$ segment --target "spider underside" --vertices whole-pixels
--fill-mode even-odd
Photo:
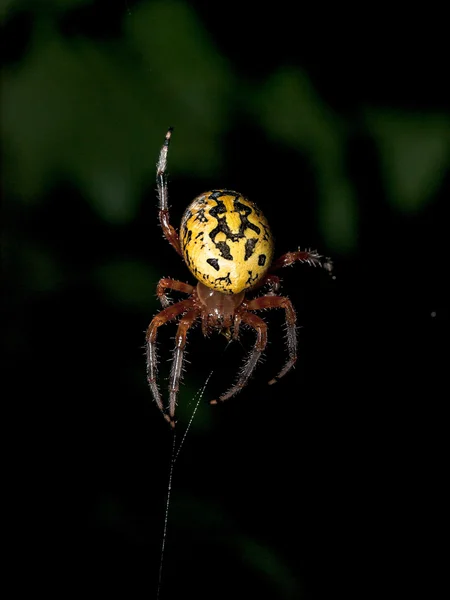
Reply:
[[[264,352],[267,342],[267,323],[254,312],[261,310],[279,308],[285,311],[288,357],[286,363],[276,376],[267,383],[273,384],[287,373],[294,365],[297,359],[297,342],[296,313],[290,300],[286,297],[277,295],[280,285],[279,277],[273,273],[277,269],[301,262],[331,270],[333,265],[329,259],[324,259],[315,251],[298,251],[286,253],[272,263],[267,270],[251,288],[237,293],[225,293],[207,286],[199,280],[196,286],[169,278],[164,278],[159,281],[157,287],[157,295],[164,307],[151,321],[146,334],[147,378],[154,400],[166,420],[175,427],[175,412],[188,331],[200,319],[203,333],[206,337],[214,331],[229,333],[232,339],[238,339],[241,325],[247,325],[256,332],[256,341],[241,370],[236,381],[229,390],[209,403],[214,404],[227,400],[238,393],[247,383]],[[164,405],[157,382],[157,365],[156,342],[159,327],[179,318],[178,328],[175,338],[175,346],[169,381],[169,398],[168,407]],[[179,234],[170,223],[168,203],[168,191],[166,171],[168,150],[172,129],[168,130],[157,164],[157,184],[159,203],[159,218],[164,236],[180,256],[185,260]],[[167,293],[168,289],[187,294],[187,298],[170,305]],[[252,299],[247,297],[247,293],[259,290],[264,286],[268,286],[269,290],[266,294]],[[229,194],[234,192],[223,191]]]

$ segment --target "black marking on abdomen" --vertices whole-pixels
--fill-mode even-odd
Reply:
[[[270,231],[267,225],[266,225],[262,223],[264,229],[264,233],[263,240],[265,241],[269,241],[270,239]]]
[[[205,214],[206,209],[204,208],[202,208],[197,211],[197,212],[194,222],[197,221],[204,223],[208,222],[208,219]]]
[[[260,266],[264,266],[266,261],[266,255],[264,254],[260,254],[258,258],[258,265]]]
[[[245,245],[245,254],[244,259],[245,261],[249,259],[253,254],[254,253],[256,244],[258,240],[257,238],[250,238],[246,240]]]
[[[248,220],[248,216],[254,211],[249,207],[239,202],[238,198],[235,198],[234,203],[234,210],[239,213],[240,218],[241,222],[239,229],[239,233],[244,233],[247,228],[252,230],[259,235],[261,231],[259,227],[255,225]]]
[[[184,236],[183,237],[183,249],[185,253],[187,248],[191,240],[192,236],[192,230],[188,229],[190,230],[186,230],[186,232]]]
[[[226,284],[231,285],[230,272],[228,272],[228,274],[224,277],[216,278],[215,281],[216,285],[219,281],[220,282],[224,281]]]
[[[252,271],[250,270],[248,271],[249,275],[249,276],[246,282],[246,286],[247,284],[249,285],[257,281],[259,277],[259,274],[256,274],[254,278],[252,275]]]
[[[214,240],[211,241],[213,241],[220,252],[222,257],[226,259],[227,260],[233,260],[233,257],[230,251],[230,249],[228,245],[224,241],[218,242],[214,242]],[[210,236],[212,238],[211,233]]]
[[[220,269],[219,263],[217,258],[211,258],[206,260],[206,262],[212,266],[216,271],[219,271]]]
[[[239,201],[240,195],[235,193],[220,191],[215,191],[209,195],[209,199],[214,200],[217,204],[209,210],[209,214],[217,220],[217,226],[208,234],[211,240],[219,250],[222,257],[228,260],[233,260],[229,246],[226,241],[216,242],[215,239],[219,233],[223,233],[228,241],[237,242],[246,236],[246,230],[249,229],[260,235],[261,229],[249,221],[248,216],[253,213],[253,209]],[[224,203],[219,197],[229,195],[234,196],[233,211],[239,214],[240,222],[238,232],[233,232],[228,225],[226,217],[227,210]],[[257,239],[252,238],[246,242],[245,259],[246,261],[253,253]]]

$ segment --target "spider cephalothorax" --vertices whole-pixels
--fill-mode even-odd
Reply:
[[[197,320],[201,320],[203,334],[207,335],[214,331],[229,333],[234,340],[238,338],[241,324],[248,325],[256,331],[256,343],[234,385],[211,404],[226,400],[240,391],[246,384],[264,351],[267,341],[267,324],[253,312],[271,308],[285,309],[287,332],[288,360],[277,376],[268,382],[273,384],[293,367],[297,359],[296,313],[289,298],[276,295],[280,285],[278,277],[272,273],[277,269],[298,261],[332,270],[330,259],[323,259],[317,252],[307,251],[288,252],[273,262],[273,239],[267,220],[257,206],[237,192],[222,189],[209,191],[195,198],[183,215],[179,234],[169,222],[166,168],[169,144],[172,130],[168,130],[157,164],[157,181],[159,200],[159,218],[165,237],[183,259],[197,280],[196,287],[168,278],[160,279],[156,291],[164,309],[153,318],[147,331],[147,379],[155,401],[168,422],[175,427],[175,409],[183,363],[184,349],[188,330]],[[159,326],[180,317],[169,383],[169,406],[164,406],[157,383],[156,337]],[[189,298],[170,305],[166,293],[168,288],[187,294]],[[246,296],[264,286],[269,286],[269,293],[252,299]]]

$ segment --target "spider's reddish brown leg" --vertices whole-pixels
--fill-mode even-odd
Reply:
[[[158,282],[157,289],[157,295],[164,309],[170,305],[170,301],[165,292],[167,289],[171,289],[177,291],[190,295],[194,292],[194,287],[186,283],[176,280],[169,278],[163,278]]]
[[[159,327],[172,320],[181,314],[193,308],[193,300],[189,298],[164,309],[154,317],[147,330],[146,336],[147,348],[146,346],[147,364],[147,379],[154,399],[158,407],[166,419],[170,422],[170,417],[166,414],[156,380],[157,376],[157,363],[156,346],[157,332]]]
[[[311,266],[318,266],[322,267],[331,273],[333,268],[333,264],[330,258],[325,258],[323,257],[315,251],[297,251],[295,252],[289,252],[283,255],[273,262],[270,269],[271,272],[283,267],[289,266],[296,262],[303,262],[308,264]]]
[[[269,291],[266,295],[274,295],[279,289],[281,284],[280,282],[280,278],[276,275],[269,273],[264,276],[252,289],[253,291],[267,285],[269,287]]]
[[[188,312],[181,318],[176,335],[176,342],[170,377],[169,390],[169,411],[170,423],[173,428],[175,425],[174,418],[180,379],[182,371],[184,350],[186,342],[187,333],[189,329],[200,315],[200,309],[193,309]]]
[[[257,338],[255,345],[248,358],[235,384],[225,393],[216,400],[209,401],[212,405],[226,400],[238,393],[246,384],[257,364],[267,344],[267,324],[259,317],[251,313],[243,312],[241,317],[241,321],[249,325],[256,330]]]
[[[169,128],[163,145],[161,149],[157,165],[157,174],[156,178],[159,202],[159,218],[163,231],[165,237],[174,248],[178,254],[182,255],[178,233],[170,223],[169,218],[168,191],[166,168],[167,170],[167,159],[170,140],[173,128]]]
[[[294,365],[297,359],[297,341],[296,318],[296,314],[292,304],[288,298],[279,296],[262,296],[247,303],[247,310],[259,310],[275,308],[284,308],[286,316],[286,323],[287,343],[289,356],[288,360],[282,370],[278,373],[276,377],[267,382],[271,385],[286,374]]]

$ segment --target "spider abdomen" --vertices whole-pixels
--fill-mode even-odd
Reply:
[[[180,231],[181,248],[185,262],[195,277],[206,286],[226,294],[236,294],[254,287],[266,273],[273,259],[274,242],[267,220],[257,206],[237,192],[226,190],[213,190],[200,195],[187,207],[182,219]]]

